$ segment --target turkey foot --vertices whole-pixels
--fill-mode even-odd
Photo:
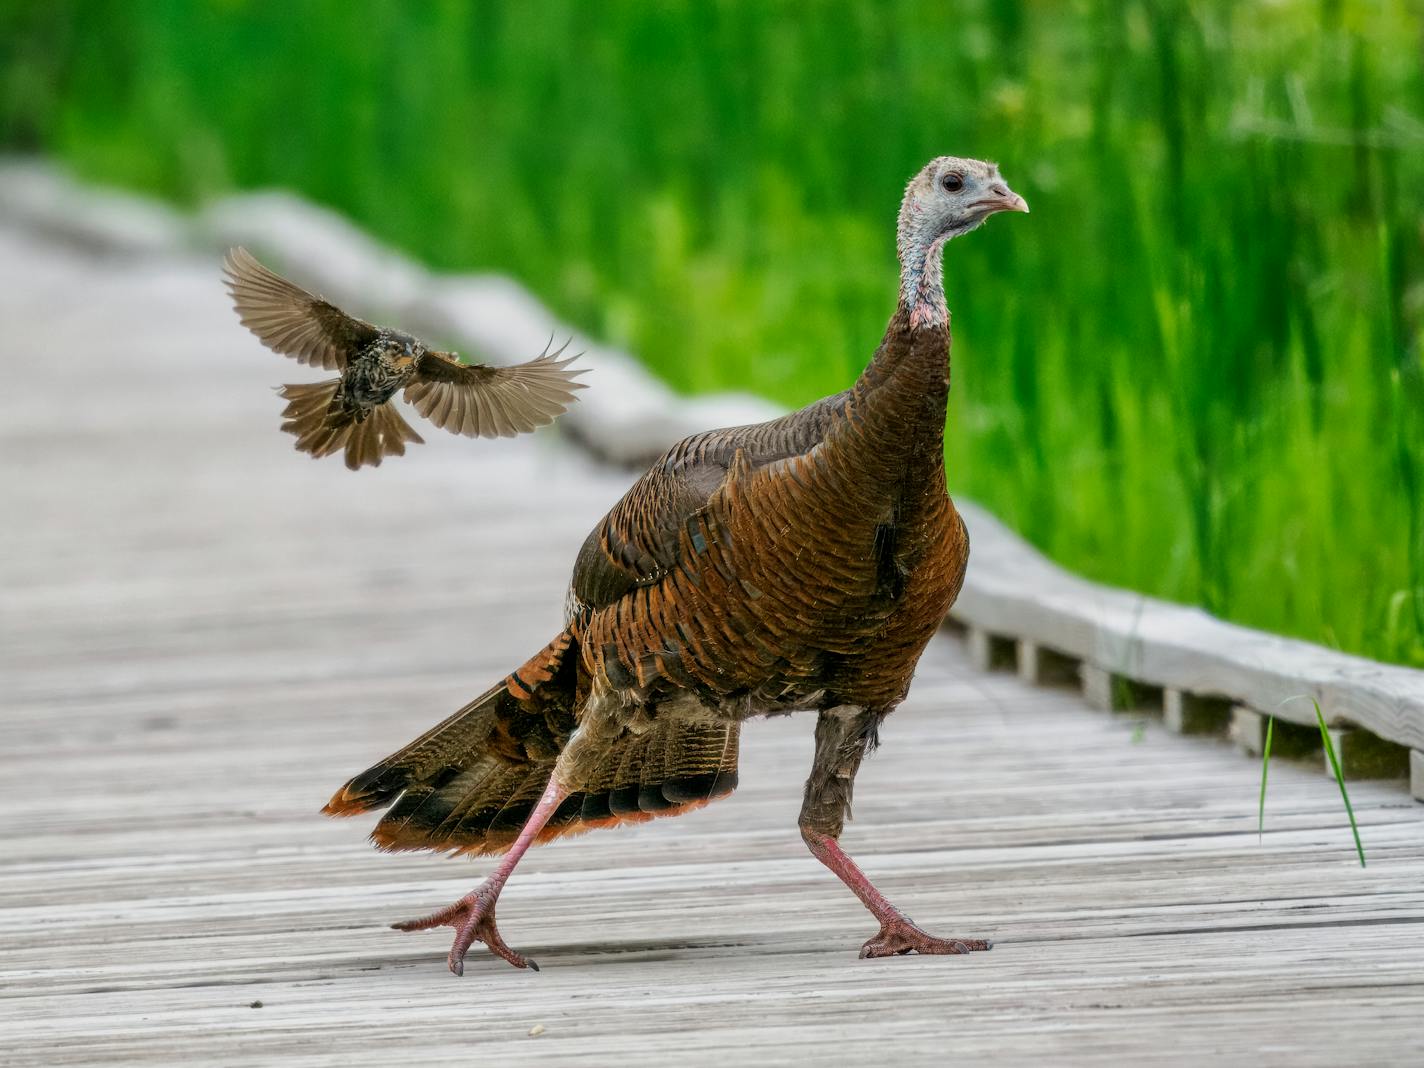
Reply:
[[[881,924],[880,931],[862,945],[860,959],[917,953],[931,955],[955,955],[992,949],[992,942],[987,940],[943,939],[929,935],[891,904],[843,851],[834,836],[803,828],[803,835],[813,855],[838,875]]]
[[[447,959],[450,971],[457,976],[463,976],[465,955],[475,940],[484,943],[491,952],[515,967],[539,970],[537,963],[511,949],[504,941],[497,928],[495,920],[495,905],[498,895],[498,888],[490,889],[486,883],[450,906],[423,918],[392,924],[394,929],[410,932],[451,925],[457,934]]]
[[[443,926],[455,927],[456,936],[447,960],[450,971],[457,976],[463,976],[465,955],[475,940],[483,942],[490,951],[517,968],[539,969],[536,963],[511,949],[500,936],[495,923],[495,905],[505,883],[521,858],[568,792],[552,775],[541,796],[516,839],[494,872],[476,889],[446,908],[425,917],[391,925],[397,930],[414,931]]]
[[[987,940],[945,939],[931,936],[905,917],[890,917],[883,921],[879,933],[864,943],[860,953],[862,959],[914,953],[939,955],[964,954],[976,951],[986,951],[992,948],[992,942]]]

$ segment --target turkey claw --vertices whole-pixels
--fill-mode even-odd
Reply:
[[[475,941],[481,941],[495,955],[517,968],[539,971],[537,963],[515,951],[505,943],[497,928],[495,920],[494,899],[477,890],[444,909],[418,919],[392,924],[394,929],[410,932],[442,926],[452,926],[457,934],[447,958],[448,969],[456,976],[463,976],[465,956]]]
[[[942,939],[929,935],[907,919],[886,920],[877,935],[866,941],[859,952],[862,959],[914,953],[930,955],[956,955],[992,949],[992,942],[988,940],[968,939]]]

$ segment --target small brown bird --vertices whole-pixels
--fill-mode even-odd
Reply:
[[[520,668],[441,724],[343,786],[325,807],[330,815],[346,815],[391,806],[371,837],[384,850],[423,849],[505,857],[481,886],[446,909],[396,927],[409,931],[449,924],[457,932],[447,963],[457,975],[475,939],[518,968],[534,964],[505,944],[494,921],[500,891],[528,846],[571,833],[682,813],[731,793],[737,782],[739,729],[746,718],[796,710],[816,711],[815,750],[799,822],[806,845],[862,900],[880,926],[860,955],[955,954],[990,948],[985,940],[934,938],[893,907],[838,845],[858,767],[877,743],[879,724],[905,697],[916,662],[960,590],[969,552],[966,530],[945,489],[943,435],[949,384],[949,324],[940,269],[943,245],[996,212],[1029,210],[989,163],[946,157],[931,161],[909,185],[899,217],[900,299],[880,346],[853,388],[768,423],[696,434],[671,448],[590,533],[575,562],[563,630]]]
[[[282,429],[297,436],[296,448],[317,458],[344,450],[346,465],[355,471],[364,465],[378,466],[386,455],[404,455],[406,443],[423,442],[391,402],[397,392],[438,427],[471,437],[511,437],[550,423],[566,410],[583,384],[573,381],[582,372],[567,369],[575,358],[547,350],[531,362],[509,367],[462,364],[454,353],[430,349],[414,336],[361,321],[270,271],[243,248],[233,248],[224,261],[225,281],[242,323],[273,351],[294,357],[298,362],[341,372],[339,378],[316,383],[284,385],[279,392],[287,401]]]

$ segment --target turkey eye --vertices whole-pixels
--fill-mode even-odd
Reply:
[[[956,173],[945,174],[941,181],[942,188],[949,192],[957,192],[961,190],[964,184],[962,176]]]

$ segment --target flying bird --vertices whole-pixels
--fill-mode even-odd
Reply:
[[[269,270],[244,248],[231,249],[224,260],[225,281],[241,322],[268,348],[312,366],[341,372],[339,377],[316,383],[282,385],[280,395],[287,400],[282,429],[296,436],[295,448],[316,458],[345,450],[346,467],[379,466],[386,455],[404,455],[406,444],[424,442],[391,402],[397,392],[436,427],[471,437],[511,437],[550,423],[566,410],[583,384],[573,380],[584,372],[568,369],[576,356],[562,357],[564,349],[544,352],[532,361],[509,367],[462,363],[455,353],[431,349],[415,336],[360,320]]]
[[[932,161],[909,183],[898,218],[899,300],[880,346],[852,388],[770,422],[697,434],[670,448],[593,529],[575,560],[562,631],[526,663],[424,735],[346,783],[323,810],[341,816],[389,807],[371,835],[380,848],[504,856],[486,882],[447,908],[395,927],[408,931],[451,925],[450,970],[462,975],[467,951],[476,939],[516,968],[536,965],[504,943],[494,918],[500,892],[527,848],[563,835],[686,812],[731,793],[738,781],[739,726],[748,718],[798,710],[816,712],[815,749],[798,825],[810,852],[840,878],[873,914],[879,929],[861,948],[863,958],[909,953],[956,954],[990,948],[986,940],[935,937],[913,923],[883,896],[838,844],[858,768],[877,743],[880,725],[906,695],[915,664],[960,590],[968,556],[967,531],[946,491],[942,442],[949,387],[950,332],[940,264],[944,245],[997,212],[1029,210],[990,163],[944,156]]]

